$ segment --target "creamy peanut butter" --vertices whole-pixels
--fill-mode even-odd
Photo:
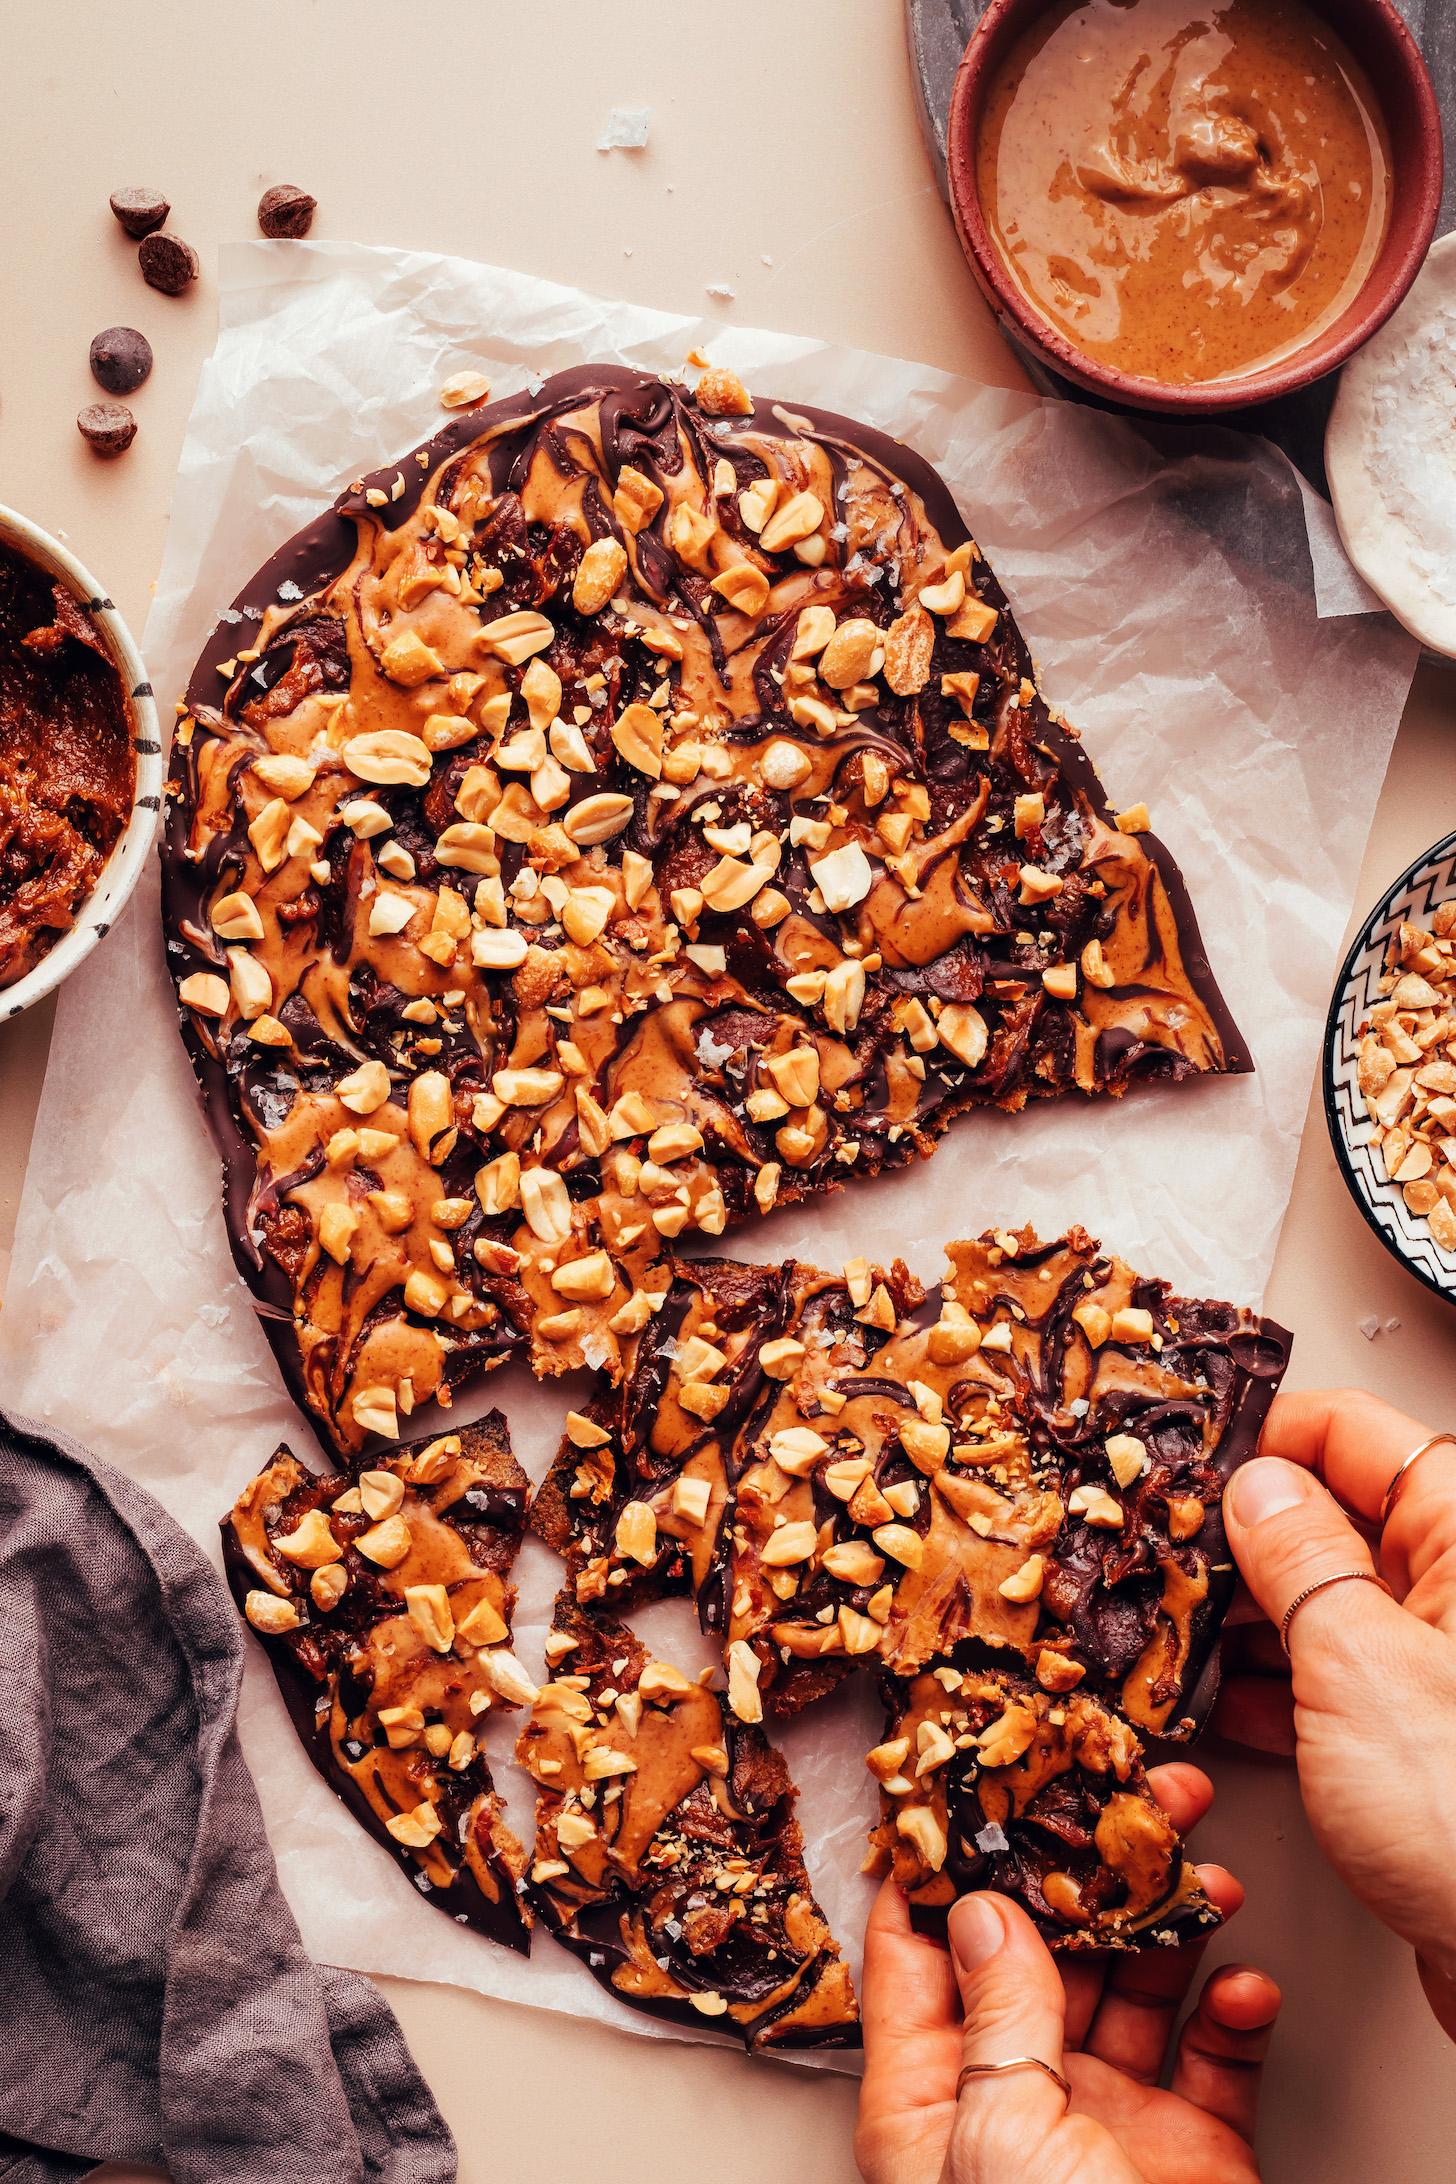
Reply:
[[[977,189],[990,232],[1009,270],[1035,309],[1089,359],[1166,384],[1223,380],[1273,364],[1337,319],[1358,292],[1379,251],[1387,225],[1390,163],[1387,128],[1366,75],[1335,33],[1299,0],[1230,0],[1210,10],[1187,0],[1069,0],[1040,17],[1000,64],[989,87],[976,148]]]

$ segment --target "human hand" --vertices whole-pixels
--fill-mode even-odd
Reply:
[[[868,1923],[862,1997],[866,2055],[855,2150],[865,2184],[1088,2184],[1233,2184],[1257,2178],[1252,2139],[1262,2059],[1281,1998],[1273,1982],[1257,1971],[1229,1966],[1211,1975],[1178,2040],[1171,2090],[1157,2086],[1174,2024],[1206,1943],[1117,1957],[1052,1956],[1021,1908],[990,1892],[964,1897],[950,1910],[949,1948],[912,1928],[900,1888],[886,1880]],[[1151,1770],[1149,1785],[1182,1832],[1208,1809],[1212,1788],[1198,1769],[1178,1763]],[[1035,2068],[969,2080],[957,2099],[956,2084],[963,2063],[1034,2054],[1064,2073],[1073,2090],[1069,2107],[1057,2085]],[[1239,1907],[1243,1892],[1232,1874],[1203,1864],[1199,1878],[1226,1917]]]
[[[1394,1598],[1369,1583],[1331,1584],[1301,1605],[1289,1625],[1291,1695],[1272,1633],[1264,1634],[1262,1665],[1271,1673],[1234,1674],[1221,1696],[1216,1725],[1229,1737],[1268,1750],[1293,1742],[1304,1804],[1319,1846],[1346,1884],[1379,1919],[1415,1947],[1426,1997],[1446,2033],[1456,2039],[1456,1605],[1456,1445],[1430,1448],[1406,1474],[1377,1545],[1378,1567]],[[1385,1493],[1399,1465],[1429,1434],[1419,1422],[1360,1390],[1281,1394],[1271,1409],[1258,1458],[1237,1470],[1224,1498],[1230,1544],[1250,1592],[1276,1629],[1296,1596],[1325,1576],[1378,1569],[1365,1534],[1375,1534]]]

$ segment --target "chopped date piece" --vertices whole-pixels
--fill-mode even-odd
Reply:
[[[390,1407],[358,1398],[388,1383],[396,1420],[519,1350],[542,1375],[588,1366],[616,1374],[655,1307],[663,1252],[928,1153],[956,1113],[1250,1067],[1210,973],[1179,873],[1137,812],[1116,822],[1078,737],[1047,709],[1005,598],[938,477],[904,447],[844,418],[752,401],[731,372],[706,372],[697,392],[628,372],[586,367],[457,418],[418,453],[362,482],[261,571],[236,604],[255,621],[244,655],[225,621],[199,664],[175,746],[165,912],[185,1031],[226,1163],[233,1246],[290,1383],[341,1449],[356,1450]],[[279,1200],[304,1209],[310,1246],[287,1278],[255,1239]]]
[[[532,1916],[523,1892],[524,1853],[504,1820],[481,1738],[491,1709],[531,1704],[535,1688],[509,1647],[514,1590],[508,1580],[523,1528],[528,1481],[510,1451],[504,1420],[494,1412],[459,1433],[402,1447],[371,1468],[322,1475],[306,1470],[284,1447],[241,1494],[222,1527],[225,1565],[235,1599],[266,1647],[297,1732],[319,1772],[433,1904],[510,1948],[527,1951]]]
[[[753,2050],[858,2046],[860,2024],[850,1974],[812,1893],[787,1767],[759,1730],[736,1721],[717,1691],[654,1658],[624,1624],[587,1615],[563,1595],[547,1643],[554,1678],[539,1689],[517,1753],[538,1784],[536,1839],[530,1871],[531,1894],[546,1924],[616,1998],[655,2017],[734,2032]]]
[[[688,1592],[704,1622],[753,1659],[753,1705],[794,1712],[860,1665],[910,1675],[970,1639],[1011,1652],[1054,1694],[1085,1683],[1148,1733],[1188,1739],[1212,1701],[1212,1654],[1234,1582],[1220,1517],[1223,1483],[1253,1446],[1288,1357],[1284,1331],[1234,1307],[1179,1298],[1103,1252],[1084,1231],[1044,1245],[1026,1230],[948,1246],[948,1276],[930,1301],[905,1271],[854,1263],[835,1276],[794,1261],[775,1269],[676,1261],[661,1305],[630,1349],[623,1379],[569,1419],[565,1441],[533,1509],[533,1525],[570,1563],[575,1598],[586,1606]]]
[[[1060,1698],[1023,1679],[958,1657],[903,1683],[886,1678],[886,1735],[866,1762],[881,1787],[881,1822],[872,1837],[875,1866],[894,1875],[907,1895],[915,1923],[936,1928],[957,1896],[983,1887],[1019,1901],[1053,1948],[1109,1950],[1180,1945],[1220,1922],[1175,1829],[1147,1786],[1139,1740],[1126,1724],[1081,1691]]]

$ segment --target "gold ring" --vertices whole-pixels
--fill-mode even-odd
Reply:
[[[1393,1474],[1385,1491],[1380,1510],[1379,1521],[1382,1529],[1389,1519],[1400,1493],[1403,1480],[1414,1465],[1433,1448],[1444,1443],[1456,1443],[1456,1436],[1446,1432],[1437,1432],[1421,1442],[1401,1463]]]
[[[1069,2106],[1072,2098],[1072,2089],[1066,2077],[1052,2065],[1035,2056],[1026,2055],[995,2062],[966,2064],[961,2068],[956,2085],[957,2100],[967,2080],[974,2076],[999,2074],[1029,2067],[1035,2068],[1052,2080],[1060,2088]]]
[[[1345,1581],[1354,1580],[1373,1583],[1392,1598],[1390,1586],[1372,1570],[1344,1570],[1326,1575],[1300,1591],[1292,1601],[1282,1617],[1279,1634],[1282,1647],[1289,1654],[1288,1632],[1292,1621],[1298,1610],[1317,1594],[1331,1586]]]

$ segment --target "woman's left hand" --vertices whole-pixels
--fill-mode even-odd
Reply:
[[[899,1887],[887,1880],[870,1917],[863,1982],[865,2058],[855,2155],[867,2184],[1072,2184],[1235,2184],[1258,2177],[1252,2145],[1262,2061],[1281,1999],[1274,1983],[1258,1970],[1227,1966],[1210,1976],[1178,2040],[1170,2091],[1158,2087],[1175,2021],[1195,1974],[1203,1943],[1112,1958],[1052,1956],[1021,1908],[990,1893],[963,1897],[949,1914],[949,1949],[913,1929]],[[1213,1790],[1200,1771],[1181,1762],[1153,1770],[1149,1783],[1181,1832],[1208,1810]],[[957,2099],[956,2084],[962,2065],[1033,2054],[1063,2073],[1073,2089],[1070,2106],[1055,2083],[1036,2068],[970,2078]],[[1242,1888],[1222,1867],[1203,1865],[1199,1877],[1227,1918],[1242,1903]]]

